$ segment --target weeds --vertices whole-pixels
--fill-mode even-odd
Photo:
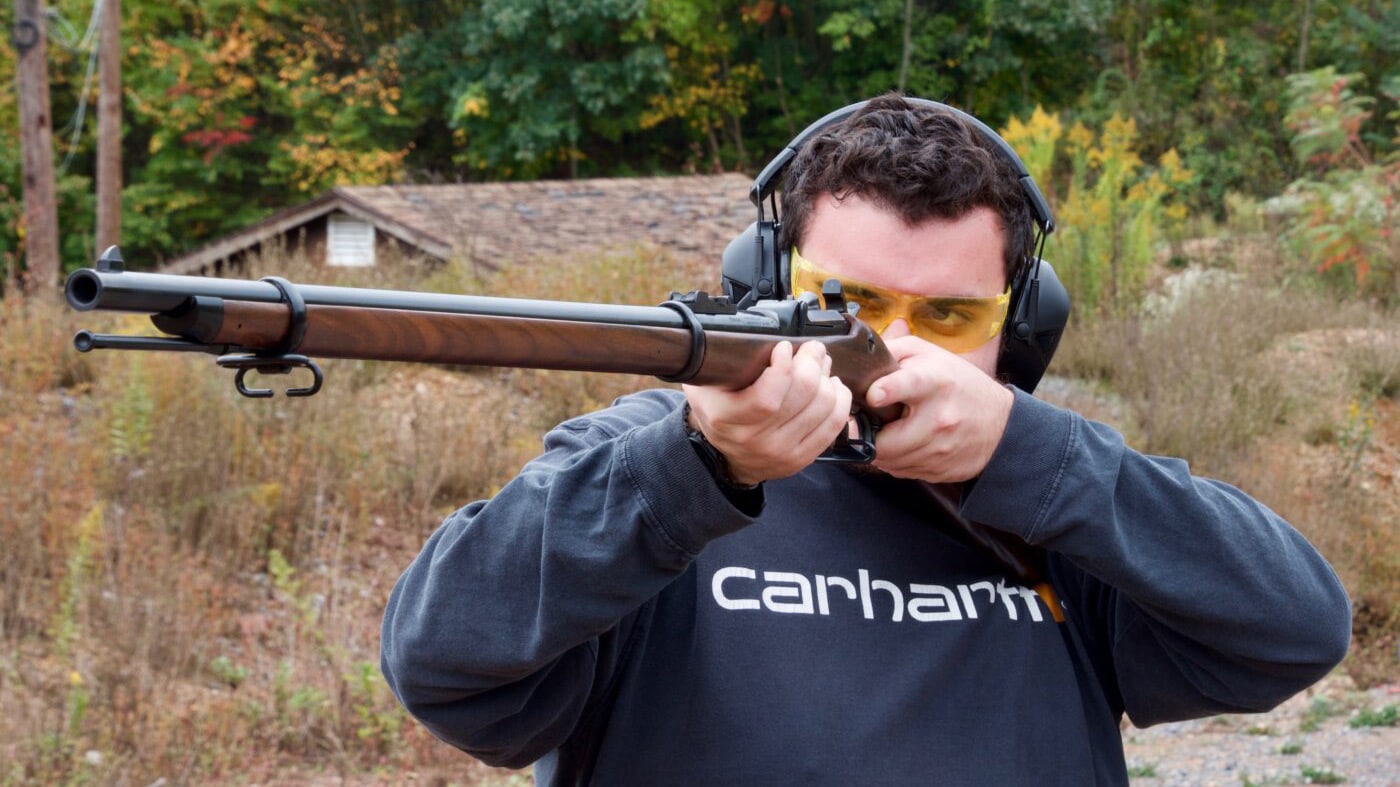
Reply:
[[[1346,781],[1345,776],[1327,767],[1301,766],[1300,772],[1304,782],[1308,784],[1340,784]]]
[[[1348,721],[1351,728],[1375,727],[1393,727],[1400,723],[1400,706],[1390,704],[1378,710],[1373,710],[1369,708],[1362,709]]]
[[[183,783],[273,779],[285,764],[311,758],[343,773],[366,767],[424,766],[460,756],[408,721],[376,670],[378,625],[389,587],[427,534],[450,510],[496,490],[538,449],[540,429],[651,381],[626,376],[550,374],[528,370],[447,370],[347,361],[326,362],[327,387],[311,400],[248,401],[237,396],[227,375],[204,358],[138,353],[76,354],[69,341],[78,324],[106,332],[149,333],[139,320],[71,314],[56,304],[10,300],[0,303],[0,385],[9,406],[0,414],[1,540],[0,604],[0,783]],[[685,281],[674,262],[624,256],[600,260],[595,272],[559,277],[521,267],[506,280],[514,295],[651,303],[666,294],[627,292],[624,281]],[[342,283],[416,288],[408,273],[385,271]],[[325,271],[275,269],[267,259],[249,263],[302,281],[325,280]]]
[[[1127,773],[1130,778],[1154,778],[1158,776],[1156,763],[1141,764],[1129,765]]]
[[[1310,702],[1308,708],[1301,721],[1299,727],[1302,732],[1308,733],[1317,731],[1325,720],[1337,715],[1341,712],[1333,701],[1321,696],[1316,696]]]
[[[75,318],[55,305],[7,300],[0,321],[0,384],[9,405],[0,415],[0,543],[0,707],[0,783],[176,783],[271,780],[288,763],[311,757],[337,771],[461,760],[403,714],[376,671],[377,628],[388,588],[426,535],[448,511],[497,490],[538,448],[541,429],[655,381],[631,376],[486,369],[439,369],[346,361],[327,362],[327,387],[312,400],[249,402],[208,359],[133,353],[80,355],[68,349]],[[1068,367],[1112,384],[1132,407],[1144,443],[1223,465],[1260,435],[1320,418],[1260,354],[1289,331],[1354,325],[1368,318],[1305,294],[1275,293],[1246,281],[1243,290],[1206,294],[1189,311],[1216,315],[1229,340],[1208,337],[1195,318],[1170,316],[1140,325],[1109,319],[1066,340]],[[425,274],[444,289],[602,302],[655,303],[673,286],[689,288],[701,279],[666,259],[625,254],[582,265],[509,266],[487,283],[464,269],[352,271],[358,285],[419,288]],[[1351,577],[1359,620],[1385,627],[1397,575],[1380,562],[1400,553],[1381,521],[1368,522],[1362,487],[1356,482],[1297,519],[1308,522],[1347,522],[1349,527],[1308,532]],[[1396,353],[1384,345],[1343,352],[1335,385],[1372,391],[1378,432],[1393,412]],[[325,280],[325,272],[255,260],[248,274],[279,273],[300,281]],[[147,330],[134,321],[81,315],[82,326],[133,334]],[[1253,375],[1251,390],[1234,383],[1243,368]],[[1258,307],[1242,317],[1241,301]]]
[[[1363,307],[1341,308],[1314,293],[1281,291],[1269,283],[1247,280],[1216,280],[1182,292],[1152,318],[1106,318],[1068,333],[1055,367],[1059,373],[1107,382],[1132,406],[1134,419],[1128,430],[1141,433],[1141,451],[1189,458],[1203,472],[1220,472],[1257,439],[1279,431],[1289,420],[1312,418],[1304,403],[1320,392],[1297,385],[1291,370],[1270,352],[1280,337],[1374,320]],[[1328,378],[1325,385],[1342,385],[1346,381]]]

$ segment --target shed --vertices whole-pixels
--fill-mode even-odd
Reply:
[[[163,273],[225,275],[240,270],[242,258],[272,244],[303,251],[312,261],[331,266],[365,266],[378,264],[388,249],[441,261],[460,260],[492,270],[505,262],[562,256],[583,251],[609,251],[648,245],[667,250],[681,258],[708,257],[717,261],[726,244],[753,221],[757,212],[747,197],[752,180],[742,174],[427,185],[340,186],[306,203],[284,209],[263,220],[169,261],[160,268]]]

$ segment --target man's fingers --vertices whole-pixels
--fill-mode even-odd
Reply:
[[[823,380],[828,379],[827,368],[828,358],[824,344],[816,342],[809,342],[802,345],[794,355],[790,375],[791,380],[781,408],[781,422],[795,417],[810,405],[812,399],[819,395]]]
[[[849,390],[837,378],[825,377],[818,381],[818,387],[802,409],[794,414],[788,422],[779,427],[780,431],[795,442],[807,440],[812,434],[824,439],[828,442],[834,438],[835,427],[832,423],[832,415],[836,408],[840,407],[843,395],[845,399],[844,411],[849,414]]]
[[[908,402],[915,397],[925,395],[927,391],[926,375],[911,369],[899,369],[875,381],[867,391],[866,400],[871,406],[882,407],[893,403]]]
[[[851,404],[851,391],[838,379],[830,376],[831,360],[824,344],[809,341],[796,348],[787,341],[776,343],[770,355],[770,364],[752,385],[741,391],[685,386],[695,424],[727,459],[734,478],[749,481],[789,476],[804,467],[829,446],[846,424]]]
[[[751,386],[733,397],[724,397],[716,402],[717,407],[710,413],[712,423],[742,426],[764,423],[782,411],[793,383],[793,372],[797,359],[791,342],[783,341],[775,344],[770,353],[770,364]]]

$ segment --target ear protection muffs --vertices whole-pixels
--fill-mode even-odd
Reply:
[[[1035,242],[1036,254],[1026,258],[1013,275],[1011,301],[998,361],[998,376],[1027,392],[1033,392],[1049,365],[1068,320],[1070,309],[1069,296],[1050,264],[1039,258],[1046,236],[1053,232],[1055,224],[1049,205],[1015,150],[988,126],[965,112],[931,100],[905,97],[906,102],[957,116],[965,121],[1011,165],[1026,196],[1037,233]],[[723,289],[731,302],[744,309],[760,300],[789,298],[789,250],[776,248],[779,226],[775,193],[780,177],[806,141],[855,114],[869,102],[860,102],[832,112],[808,126],[762,169],[751,188],[750,197],[758,209],[758,220],[728,244],[723,256]],[[764,201],[769,200],[775,219],[765,219]]]

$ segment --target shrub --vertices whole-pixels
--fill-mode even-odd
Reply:
[[[1059,118],[1037,110],[1025,124],[1015,119],[1004,133],[1008,143],[1027,153],[1027,166],[1056,208],[1058,227],[1046,251],[1072,298],[1076,316],[1085,322],[1108,313],[1126,313],[1136,307],[1146,292],[1147,276],[1166,228],[1185,219],[1185,209],[1176,196],[1194,180],[1173,149],[1162,155],[1155,167],[1148,167],[1136,152],[1137,128],[1134,121],[1113,115],[1098,133],[1077,122],[1063,137]],[[1057,144],[1063,149],[1069,173],[1066,181],[1052,180]]]
[[[1309,173],[1290,184],[1285,194],[1269,202],[1270,209],[1293,219],[1285,236],[1328,282],[1394,301],[1400,298],[1400,218],[1400,156],[1393,155],[1386,161],[1377,160],[1360,133],[1363,125],[1372,115],[1373,97],[1356,95],[1350,86],[1360,78],[1358,74],[1341,74],[1329,67],[1288,77],[1289,111],[1285,121],[1290,131],[1294,153]],[[1391,133],[1400,141],[1400,111],[1391,114]],[[1336,275],[1350,271],[1350,277]]]

